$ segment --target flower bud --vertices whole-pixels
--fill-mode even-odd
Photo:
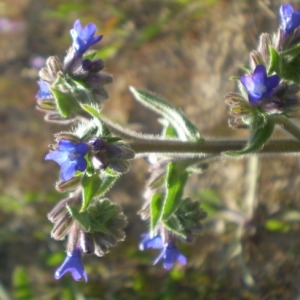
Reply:
[[[266,33],[262,33],[259,38],[259,42],[257,50],[260,54],[262,58],[264,63],[262,64],[267,65],[269,64],[270,55],[269,50],[270,52],[269,48],[272,44],[272,40],[271,39],[270,34]]]
[[[261,53],[257,52],[259,51],[254,50],[250,52],[250,56],[249,60],[252,71],[253,70],[259,65],[263,65],[265,63],[263,58],[261,54]]]
[[[39,72],[39,77],[43,80],[51,84],[54,83],[58,75],[58,74],[62,72],[62,66],[57,56],[51,56],[47,59],[46,64],[46,66],[42,68]]]

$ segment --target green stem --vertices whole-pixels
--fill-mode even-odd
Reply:
[[[207,140],[200,142],[186,142],[171,140],[137,140],[133,141],[129,141],[127,144],[138,154],[147,153],[156,153],[181,154],[190,154],[194,156],[202,156],[210,154],[221,154],[222,152],[229,151],[239,150],[243,149],[247,141],[241,140]],[[300,142],[293,140],[282,139],[284,140],[274,140],[270,141],[258,152],[256,154],[260,153],[265,154],[280,154],[295,153],[300,154]]]
[[[113,132],[117,135],[127,140],[127,144],[134,150],[136,154],[157,153],[166,153],[180,156],[181,157],[194,157],[205,156],[209,154],[218,155],[223,152],[230,151],[240,150],[244,148],[247,142],[243,140],[207,140],[199,142],[191,142],[181,141],[174,139],[167,139],[160,136],[149,134],[144,134],[125,128],[122,126],[113,122],[102,115],[101,119],[109,128]],[[261,153],[264,154],[284,154],[291,153],[300,154],[300,141],[282,139],[284,140],[273,140],[268,142],[259,152],[255,152],[255,154]],[[300,140],[300,131],[298,127],[291,122],[285,117],[282,116],[274,118],[275,123],[281,125],[288,132]]]
[[[279,117],[274,117],[273,120],[274,120],[276,124],[280,125],[285,130],[293,136],[299,140],[300,140],[300,128],[297,126],[286,117],[284,116],[277,116]]]

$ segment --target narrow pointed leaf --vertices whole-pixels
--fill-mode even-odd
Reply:
[[[118,178],[119,177],[114,176],[110,176],[106,175],[101,178],[101,183],[98,189],[96,195],[95,193],[95,197],[99,197],[104,195],[114,184]]]
[[[183,192],[186,182],[188,178],[188,174],[184,167],[179,164],[173,163],[169,163],[167,172],[166,181],[166,189],[167,187],[164,203],[162,217],[165,220],[169,218],[177,208],[182,198]]]
[[[88,104],[80,104],[83,110],[90,114],[92,116],[97,119],[99,119],[100,116],[99,109]]]
[[[282,59],[281,59],[280,55],[274,47],[270,46],[269,49],[270,57],[270,61],[268,69],[268,74],[272,74],[274,72],[281,76],[281,72],[282,66],[281,68],[282,63]]]
[[[85,211],[89,205],[92,199],[98,192],[101,186],[101,180],[99,176],[100,175],[95,174],[91,176],[84,175],[81,182],[83,190],[82,193],[83,197],[82,198],[82,205],[80,211],[81,212]]]
[[[181,111],[162,99],[151,93],[137,90],[133,87],[128,88],[132,94],[137,101],[146,107],[154,111],[159,114],[168,121],[171,125],[177,132],[177,136],[182,140],[199,141],[203,140],[199,131],[196,126],[193,125],[184,115]]]
[[[161,219],[162,214],[163,202],[163,196],[160,194],[154,194],[152,197],[151,201],[150,210],[150,223],[151,231],[154,232],[156,228],[156,227]]]
[[[73,114],[74,114],[80,110],[80,108],[78,104],[74,98],[73,97],[73,96],[68,93],[61,92],[61,91],[55,88],[51,88],[51,90],[55,98],[57,105],[57,107],[62,117],[67,117]]]

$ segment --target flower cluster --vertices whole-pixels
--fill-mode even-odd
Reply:
[[[250,52],[250,74],[243,75],[239,79],[241,83],[240,89],[242,94],[234,93],[230,93],[225,96],[225,103],[228,105],[232,119],[228,123],[233,127],[248,127],[251,119],[256,119],[252,117],[259,112],[269,116],[276,115],[292,115],[297,112],[300,101],[297,93],[300,89],[294,76],[298,76],[298,69],[288,73],[284,70],[291,70],[297,67],[298,61],[298,57],[293,55],[292,47],[300,41],[300,10],[295,11],[291,4],[285,4],[280,6],[279,12],[281,23],[279,30],[275,39],[272,39],[269,34],[265,33],[261,35],[257,49]]]
[[[104,170],[109,167],[112,170],[118,173],[124,173],[128,170],[129,164],[129,160],[134,157],[134,153],[130,148],[123,144],[118,142],[113,143],[109,143],[102,139],[94,137],[85,142],[75,142],[71,140],[63,138],[59,140],[56,149],[50,152],[45,156],[45,160],[52,160],[59,164],[61,168],[60,176],[63,181],[68,181],[73,178],[77,171],[84,172],[86,169],[88,164],[87,159],[87,155],[89,158],[89,164],[92,165],[95,170]],[[77,140],[77,136],[73,136],[72,139]],[[70,133],[69,138],[72,137]]]
[[[114,246],[125,238],[124,229],[127,223],[126,218],[118,206],[112,203],[106,198],[99,198],[95,199],[85,212],[82,218],[76,210],[76,206],[82,201],[82,194],[76,191],[74,194],[60,201],[48,214],[48,218],[54,225],[50,235],[56,240],[63,240],[68,237],[67,248],[67,256],[65,260],[55,273],[55,278],[60,279],[65,273],[70,272],[75,280],[79,280],[83,278],[87,281],[87,276],[84,271],[81,261],[82,254],[94,254],[100,257],[107,253],[110,247]],[[103,233],[103,228],[107,229]]]
[[[90,48],[101,40],[102,36],[94,36],[97,30],[96,25],[92,23],[88,24],[84,27],[82,27],[80,20],[76,20],[70,32],[73,42],[62,64],[57,56],[52,56],[47,59],[45,67],[41,69],[39,73],[40,79],[38,82],[39,90],[36,95],[37,101],[37,108],[45,112],[45,121],[65,123],[73,121],[81,110],[80,105],[86,102],[93,105],[99,105],[109,97],[103,86],[112,81],[112,76],[102,71],[104,64],[101,59],[94,59],[95,53]],[[81,93],[85,93],[84,97],[80,96]]]
[[[106,254],[111,247],[124,240],[127,220],[120,207],[106,197],[107,193],[120,176],[129,170],[129,161],[135,157],[135,152],[149,158],[152,152],[156,158],[151,161],[150,174],[144,195],[145,203],[139,215],[150,224],[149,233],[143,234],[139,249],[143,251],[149,249],[160,250],[153,264],[162,262],[164,269],[171,270],[176,263],[183,266],[187,264],[187,258],[177,247],[178,240],[188,243],[193,242],[202,229],[202,221],[207,216],[200,206],[199,201],[193,201],[184,195],[184,190],[191,171],[203,171],[212,157],[210,150],[227,155],[242,155],[259,151],[266,143],[271,136],[276,123],[293,115],[299,106],[300,77],[299,73],[300,57],[300,10],[295,11],[290,4],[283,4],[279,10],[281,22],[277,35],[273,40],[268,33],[261,34],[257,49],[250,52],[250,65],[244,75],[238,77],[239,92],[226,94],[225,101],[233,118],[232,126],[250,129],[249,138],[244,149],[231,151],[226,149],[221,152],[212,142],[208,152],[198,150],[201,145],[206,150],[206,142],[195,125],[179,110],[158,97],[149,93],[129,88],[136,100],[151,110],[160,114],[163,127],[160,137],[145,135],[124,128],[101,116],[101,102],[108,98],[104,85],[112,81],[112,76],[103,72],[104,63],[91,48],[102,39],[102,35],[96,35],[96,25],[92,23],[82,26],[80,20],[76,20],[70,32],[72,43],[62,63],[56,56],[49,57],[39,74],[40,78],[38,82],[39,90],[36,96],[38,108],[46,112],[46,121],[66,123],[73,122],[73,129],[55,134],[56,142],[44,159],[56,162],[60,167],[60,180],[56,185],[57,191],[69,194],[56,204],[47,216],[52,225],[51,237],[56,240],[67,240],[66,258],[55,273],[55,278],[59,279],[69,272],[75,281],[88,280],[82,261],[83,255],[92,254],[100,257]]]

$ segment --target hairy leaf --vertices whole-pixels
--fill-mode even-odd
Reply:
[[[178,109],[162,99],[151,93],[137,90],[133,87],[128,88],[132,94],[137,101],[146,107],[154,111],[159,114],[168,121],[171,125],[177,132],[177,136],[182,140],[199,141],[203,140],[197,127],[192,124],[184,115],[181,110]]]
[[[55,88],[51,88],[51,90],[55,98],[57,105],[57,107],[62,117],[68,117],[71,115],[77,113],[80,108],[78,104],[74,98],[71,94],[62,92],[59,90]]]
[[[150,223],[151,231],[154,232],[156,228],[156,227],[160,221],[162,216],[163,200],[164,200],[162,195],[160,194],[154,194],[152,197],[150,207]]]
[[[81,212],[85,211],[89,205],[93,197],[98,193],[101,186],[101,183],[102,181],[98,174],[91,175],[93,176],[84,175],[81,182],[82,186],[82,205],[80,211]]]
[[[167,187],[163,208],[162,218],[165,220],[169,218],[178,207],[182,198],[184,187],[188,178],[188,174],[184,167],[179,164],[173,163],[168,163],[168,167],[166,179],[166,189]]]
[[[274,72],[281,76],[281,72],[282,68],[281,63],[282,65],[282,60],[279,53],[277,51],[274,47],[270,46],[269,45],[270,61],[268,69],[268,74],[272,74]]]

